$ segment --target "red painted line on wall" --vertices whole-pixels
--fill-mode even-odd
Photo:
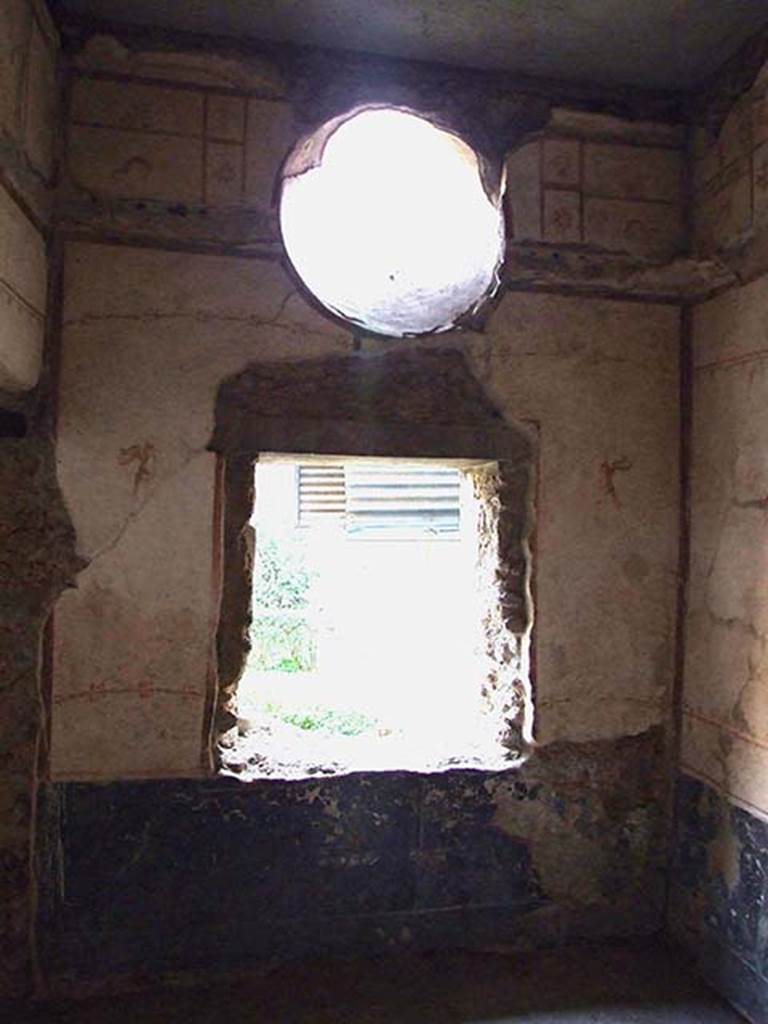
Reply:
[[[745,743],[764,749],[768,750],[768,740],[745,733],[735,728],[729,724],[707,716],[687,704],[684,706],[684,713],[689,717],[693,718],[706,724],[713,728],[723,731]]]
[[[759,350],[724,359],[698,365],[694,368],[695,372],[739,366],[754,361],[758,361],[768,359],[768,350]]]
[[[609,694],[599,696],[600,703],[629,703],[659,709],[665,705],[662,700]],[[577,697],[570,697],[546,699],[539,702],[542,707],[558,706],[563,704],[582,703],[594,705],[595,699],[593,695],[585,694]]]
[[[132,687],[107,688],[93,687],[86,690],[55,696],[53,700],[53,705],[59,705],[77,700],[100,700],[106,697],[116,695],[131,695],[145,700],[157,695],[167,695],[198,698],[204,696],[203,690],[188,688],[155,687],[143,684]]]
[[[722,784],[704,772],[691,766],[684,762],[681,762],[680,767],[681,771],[698,779],[716,790],[727,799],[748,809],[757,812],[760,816],[768,819],[768,811],[746,799],[735,794],[726,789]]]

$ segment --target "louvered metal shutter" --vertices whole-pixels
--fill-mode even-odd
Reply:
[[[298,518],[300,526],[308,526],[331,517],[343,518],[346,512],[345,466],[341,464],[332,464],[326,465],[310,463],[298,465]]]
[[[437,534],[456,532],[459,527],[459,486],[458,471],[449,467],[385,465],[380,466],[356,464],[348,467],[347,482],[347,527],[350,533],[412,531]]]
[[[375,464],[362,462],[346,464],[303,464],[299,466],[299,521],[302,526],[334,517],[344,518],[347,531],[356,536],[384,536],[397,534],[450,535],[459,531],[460,509],[459,474],[455,468],[428,465]]]

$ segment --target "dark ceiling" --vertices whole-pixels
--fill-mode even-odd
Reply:
[[[768,0],[51,0],[64,13],[90,16],[107,21],[234,37],[335,47],[565,80],[679,90],[698,85],[736,51],[752,35],[768,24]]]

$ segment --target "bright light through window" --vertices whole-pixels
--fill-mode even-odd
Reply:
[[[523,753],[508,724],[520,714],[527,655],[498,619],[499,597],[498,508],[496,463],[452,464],[426,460],[411,464],[373,457],[353,460],[263,455],[256,466],[254,512],[255,543],[249,656],[237,685],[236,726],[220,749],[222,769],[242,777],[300,778],[312,775],[377,770],[433,771],[458,766],[497,770],[517,761]]]
[[[393,109],[366,109],[350,117],[329,135],[319,164],[284,180],[280,210],[282,237],[292,264],[309,290],[330,310],[375,332],[397,337],[448,329],[464,314],[474,309],[494,288],[503,253],[504,229],[500,204],[489,199],[482,184],[477,155],[462,139],[411,113]]]

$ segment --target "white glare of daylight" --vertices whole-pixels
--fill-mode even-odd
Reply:
[[[492,290],[503,252],[503,217],[499,206],[490,201],[482,185],[476,153],[461,139],[418,116],[396,109],[367,109],[344,121],[327,140],[321,164],[283,182],[280,210],[282,236],[291,262],[308,289],[329,309],[378,333],[400,336],[447,329]]]

